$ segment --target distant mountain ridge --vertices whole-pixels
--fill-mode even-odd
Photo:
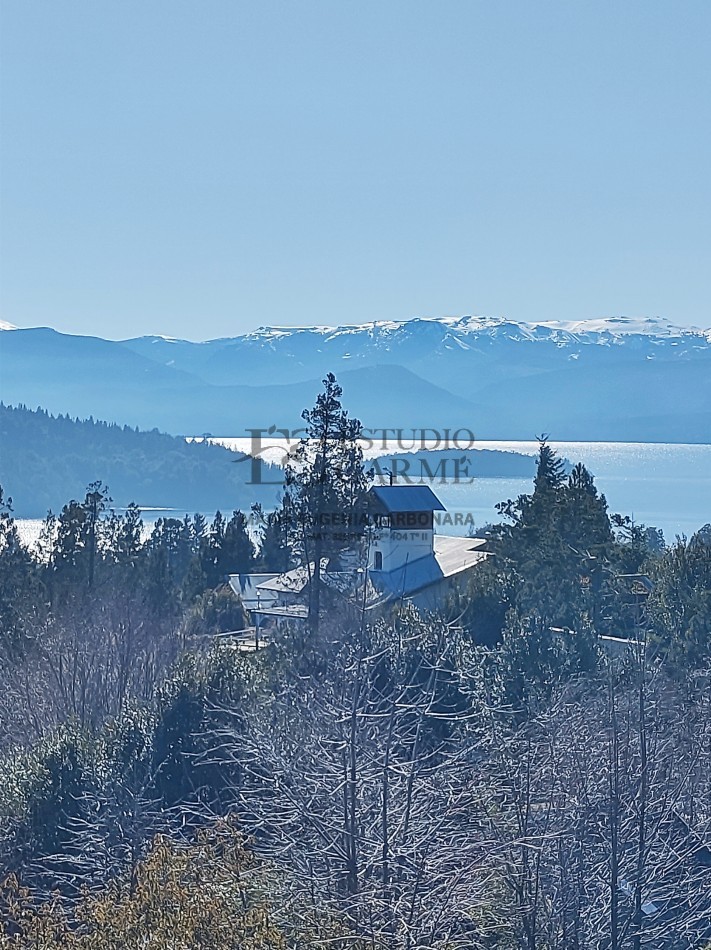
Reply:
[[[467,316],[374,322],[345,327],[261,328],[245,335],[196,343],[152,335],[118,342],[60,334],[48,329],[0,332],[0,399],[76,414],[93,414],[107,419],[188,434],[241,435],[245,429],[264,425],[297,426],[302,407],[311,405],[325,373],[334,371],[344,388],[344,404],[369,427],[441,427],[466,425],[482,439],[527,439],[543,430],[562,440],[711,442],[711,330],[677,327],[663,319],[615,317],[588,321],[523,323],[500,318]]]
[[[637,319],[616,317],[598,320],[528,324],[490,317],[445,317],[441,318],[415,318],[405,322],[376,321],[360,325],[337,327],[265,327],[240,336],[196,343],[156,336],[147,336],[123,341],[124,345],[150,359],[203,375],[213,382],[226,383],[225,373],[233,373],[241,357],[249,355],[267,363],[270,355],[291,357],[293,362],[281,368],[295,381],[313,375],[314,365],[329,357],[350,364],[399,363],[413,369],[432,359],[455,354],[461,358],[463,353],[495,355],[492,351],[498,348],[507,353],[511,343],[523,344],[527,356],[539,360],[554,350],[563,350],[566,359],[578,359],[585,349],[592,346],[623,349],[626,354],[659,355],[661,349],[668,353],[675,347],[678,356],[710,351],[711,329],[681,328],[658,318]]]

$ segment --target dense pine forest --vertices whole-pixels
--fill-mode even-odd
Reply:
[[[58,510],[67,500],[81,494],[88,481],[101,480],[110,485],[115,506],[125,508],[132,502],[145,507],[211,511],[237,504],[248,507],[256,501],[272,504],[276,496],[275,489],[267,484],[279,479],[260,460],[254,463],[262,474],[254,479],[252,461],[235,465],[235,455],[221,446],[202,442],[193,443],[155,430],[146,431],[90,419],[75,419],[65,415],[54,416],[41,409],[0,405],[0,483],[13,500],[17,517],[37,518],[44,516],[49,509]]]
[[[500,504],[501,523],[488,529],[488,558],[436,614],[421,614],[405,602],[368,614],[355,602],[322,595],[317,623],[276,627],[266,648],[246,653],[218,634],[247,628],[249,619],[224,579],[230,573],[285,570],[303,557],[303,519],[288,516],[320,483],[295,471],[286,481],[293,507],[161,520],[147,537],[137,508],[112,511],[108,489],[98,481],[46,519],[37,551],[23,548],[5,495],[0,516],[0,654],[4,686],[0,701],[0,916],[5,924],[0,946],[92,948],[387,948],[393,950],[711,947],[711,526],[667,546],[659,533],[612,513],[582,464],[569,471],[542,440],[532,492]],[[306,418],[313,430],[329,411],[352,443],[359,426],[323,399]],[[355,472],[352,483],[363,490],[368,475]]]

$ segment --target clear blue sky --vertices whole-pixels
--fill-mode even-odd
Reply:
[[[151,332],[197,339],[236,334],[263,324],[339,323],[474,313],[529,319],[578,319],[611,315],[660,315],[680,324],[711,326],[711,2],[707,0],[457,0],[279,0],[2,0],[1,317],[20,326],[41,325],[117,338]]]

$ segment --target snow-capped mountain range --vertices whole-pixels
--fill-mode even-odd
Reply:
[[[467,316],[372,322],[354,326],[265,327],[243,335],[198,343],[152,335],[118,342],[60,334],[48,329],[21,330],[2,325],[0,395],[3,400],[183,433],[210,431],[222,435],[241,435],[245,428],[267,425],[295,426],[302,408],[312,403],[324,373],[334,372],[344,387],[344,404],[370,428],[467,425],[482,438],[525,439],[545,430],[558,439],[645,441],[711,441],[711,330],[678,327],[660,318],[615,317],[585,321],[524,323],[495,317]]]
[[[711,331],[693,327],[681,328],[662,318],[632,318],[623,316],[573,321],[553,321],[517,322],[498,317],[474,316],[455,317],[421,317],[406,321],[375,321],[358,325],[299,327],[264,327],[243,336],[248,339],[270,340],[301,333],[315,333],[327,338],[362,336],[392,338],[427,324],[435,325],[453,339],[469,336],[505,336],[511,339],[576,344],[596,343],[606,345],[623,342],[623,338],[633,336],[685,340],[701,338],[707,342],[711,339]]]

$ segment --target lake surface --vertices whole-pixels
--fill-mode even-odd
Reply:
[[[651,443],[611,443],[551,442],[553,448],[573,464],[581,461],[593,473],[598,489],[605,494],[610,511],[631,516],[636,522],[661,528],[668,542],[681,533],[689,536],[711,520],[711,444],[694,445]],[[436,488],[443,502],[449,509],[471,510],[477,523],[493,519],[499,520],[495,513],[495,503],[531,490],[531,482],[526,479],[477,479],[469,489],[465,486],[448,485]],[[513,451],[535,455],[538,447],[537,442],[477,442],[477,447]]]
[[[668,542],[681,534],[689,536],[711,520],[711,444],[551,442],[552,447],[573,464],[583,462],[594,475],[598,489],[605,494],[611,511],[632,516],[636,522],[661,528]],[[433,489],[451,514],[460,516],[460,524],[440,523],[440,532],[444,534],[465,534],[473,521],[477,526],[499,520],[495,507],[497,503],[532,490],[532,481],[527,478],[477,478],[470,484],[432,483]],[[476,441],[474,448],[516,452],[536,456],[538,442]],[[41,522],[36,520],[17,520],[21,535],[28,545],[36,542]],[[151,509],[142,513],[147,526],[164,516],[184,517],[184,511]],[[235,451],[250,452],[250,439],[216,439]],[[269,460],[278,462],[283,460],[288,444],[274,440]],[[371,458],[398,450],[397,446],[374,446],[367,454]],[[203,512],[209,518],[214,512]]]
[[[573,465],[582,461],[594,475],[598,489],[605,494],[611,511],[631,516],[636,522],[661,528],[669,541],[679,534],[690,535],[711,520],[711,444],[620,443],[606,442],[550,442],[556,451]],[[466,519],[469,514],[477,525],[499,520],[495,507],[498,502],[532,491],[532,482],[526,478],[482,478],[470,484],[433,483],[432,487],[448,509]],[[539,450],[537,441],[476,441],[471,448],[514,452],[535,456]],[[289,445],[285,440],[266,439],[269,444],[261,457],[278,464],[282,462]],[[252,444],[250,439],[215,439],[232,450],[249,453]],[[409,448],[391,444],[386,447],[378,444],[366,449],[365,456],[371,458]],[[467,528],[448,524],[441,533],[467,533]],[[448,449],[454,457],[461,446],[453,446]],[[440,444],[426,443],[425,447],[443,449]]]

